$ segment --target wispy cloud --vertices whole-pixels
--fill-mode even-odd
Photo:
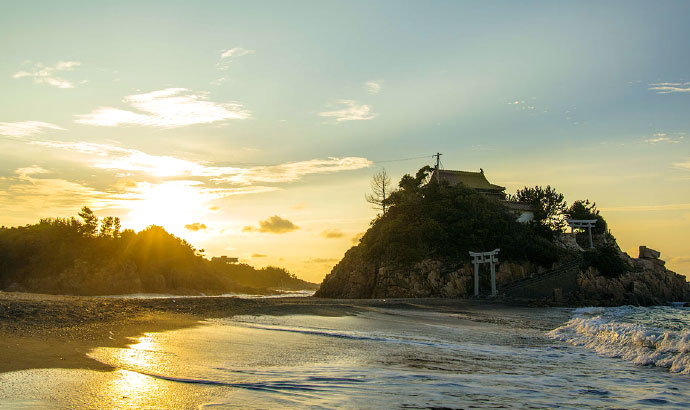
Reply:
[[[337,122],[359,120],[370,120],[377,117],[377,113],[372,112],[372,109],[369,105],[361,104],[353,100],[340,100],[328,106],[336,109],[319,113],[320,116],[334,118]]]
[[[677,144],[683,141],[684,137],[683,135],[671,136],[665,133],[655,133],[650,137],[646,139],[645,138],[645,142],[650,144],[669,143],[673,143]]]
[[[316,159],[269,166],[259,166],[246,168],[236,167],[218,167],[169,156],[160,156],[148,154],[141,151],[111,145],[80,142],[42,141],[32,141],[33,144],[68,150],[85,155],[85,160],[94,168],[133,172],[138,172],[157,177],[208,177],[217,182],[231,183],[235,185],[248,186],[257,183],[282,183],[295,181],[306,175],[315,174],[323,174],[362,169],[370,166],[372,162],[365,158],[355,157]]]
[[[321,236],[327,239],[335,239],[340,238],[344,236],[344,234],[341,230],[337,229],[328,229],[321,232]]]
[[[604,207],[600,209],[601,211],[612,212],[634,212],[657,211],[679,211],[690,210],[690,203],[679,203],[677,204],[649,205],[626,206],[616,207]],[[690,169],[690,160],[687,165]]]
[[[346,157],[342,158],[330,157],[327,159],[314,159],[305,161],[293,162],[271,166],[264,166],[248,168],[243,175],[238,175],[237,181],[249,183],[252,182],[290,182],[295,181],[306,175],[313,174],[323,174],[355,170],[370,167],[372,162],[365,158],[359,157]],[[235,180],[235,178],[230,178],[230,180]]]
[[[193,93],[189,90],[184,88],[169,88],[142,94],[131,95],[124,97],[123,102],[138,110],[138,112],[109,107],[100,107],[91,113],[83,115],[77,115],[77,123],[100,126],[137,125],[168,128],[178,127],[196,124],[204,124],[233,119],[245,119],[250,117],[250,113],[239,103],[217,103],[208,100],[207,93]]]
[[[26,137],[42,133],[44,129],[65,130],[62,127],[49,123],[37,121],[24,121],[22,122],[0,122],[0,135],[15,137]]]
[[[0,213],[7,216],[29,212],[35,214],[44,215],[71,214],[85,204],[98,207],[105,206],[118,199],[110,193],[104,192],[82,184],[58,178],[48,176],[51,172],[37,165],[15,169],[14,175],[6,177],[0,177]]]
[[[660,83],[653,83],[649,84],[649,90],[657,91],[658,94],[679,93],[683,93],[690,92],[690,82],[664,82]]]
[[[33,64],[32,68],[27,71],[20,71],[14,74],[13,78],[17,79],[27,77],[32,78],[36,84],[46,84],[61,88],[74,88],[73,83],[56,75],[60,72],[71,71],[82,63],[78,62],[72,61],[61,61],[53,66],[45,66],[40,63]]]
[[[372,95],[376,95],[377,94],[381,91],[382,87],[382,82],[380,81],[369,81],[364,84],[368,93]]]
[[[690,159],[686,160],[688,161],[675,163],[674,162],[674,166],[677,168],[690,170]]]
[[[265,254],[264,254],[254,253],[249,257],[254,258],[265,258],[269,256]]]
[[[354,236],[351,239],[351,243],[356,245],[357,244],[358,244],[363,237],[365,233],[366,232],[361,232],[359,233],[358,233]]]
[[[221,51],[220,60],[215,66],[220,70],[227,70],[229,67],[232,60],[240,57],[255,53],[255,51],[242,48],[243,47],[235,47],[230,49]]]
[[[291,232],[300,228],[289,220],[279,217],[278,215],[274,215],[267,219],[259,222],[259,227],[246,226],[241,230],[244,232],[255,232],[277,234],[281,234]]]
[[[339,261],[339,259],[335,258],[320,258],[316,257],[318,258],[310,258],[304,261],[305,263],[326,264],[332,264]]]
[[[229,49],[222,52],[220,57],[223,59],[234,57],[239,57],[255,53],[255,51],[242,48],[243,47],[236,47]]]

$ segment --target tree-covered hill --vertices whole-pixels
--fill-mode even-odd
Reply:
[[[386,291],[376,287],[393,285],[389,277],[385,280],[377,276],[382,272],[404,271],[413,276],[416,265],[426,260],[433,260],[443,264],[445,271],[438,274],[449,273],[469,262],[469,251],[489,251],[500,247],[500,259],[518,262],[528,262],[540,266],[550,266],[566,252],[553,244],[551,231],[538,224],[523,224],[516,221],[515,215],[499,202],[461,184],[454,186],[442,183],[425,183],[431,170],[425,166],[413,177],[407,174],[402,178],[397,189],[385,201],[387,211],[376,218],[357,246],[349,250],[343,259],[324,280],[316,296],[349,297],[363,297],[386,296]],[[400,289],[399,293],[387,296],[412,296],[416,294],[413,290]],[[398,278],[402,288],[410,284],[403,278]],[[429,295],[448,296],[452,294],[430,292]]]
[[[268,293],[270,289],[300,290],[316,288],[314,284],[300,280],[284,269],[275,267],[257,269],[245,264],[224,264],[207,260],[192,245],[157,226],[150,226],[139,233],[129,230],[121,231],[118,218],[106,217],[100,220],[86,206],[80,213],[80,218],[49,218],[40,220],[37,224],[8,228],[0,227],[0,290],[12,290],[61,294],[96,295],[142,293],[198,294],[247,293]]]
[[[568,207],[563,196],[550,187],[525,187],[507,199],[530,205],[535,219],[528,223],[520,223],[501,197],[485,195],[460,183],[453,186],[444,181],[428,180],[432,169],[424,166],[415,176],[405,175],[400,181],[397,189],[384,198],[379,196],[374,202],[382,212],[371,223],[359,244],[347,251],[343,258],[324,279],[315,296],[343,298],[412,297],[466,297],[473,294],[473,272],[469,252],[483,252],[500,249],[496,280],[501,287],[528,280],[535,283],[553,272],[560,272],[564,266],[574,266],[567,274],[575,286],[566,290],[572,303],[651,303],[690,296],[690,286],[682,276],[666,269],[663,262],[631,258],[620,250],[595,204],[585,200],[576,200]],[[590,249],[588,233],[565,234],[566,219],[597,220],[593,230],[595,249]],[[542,284],[539,294],[564,295],[557,282],[555,287],[547,289]],[[480,274],[480,289],[490,289],[488,274]],[[603,284],[601,289],[592,283]]]

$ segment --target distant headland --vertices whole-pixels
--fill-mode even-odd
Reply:
[[[261,269],[237,262],[235,258],[215,258],[208,260],[203,255],[203,250],[196,249],[186,241],[167,232],[162,227],[153,225],[137,233],[131,230],[121,230],[119,218],[113,217],[98,218],[90,208],[83,206],[78,218],[45,218],[33,225],[0,228],[0,290],[73,295],[106,295],[148,293],[185,295],[241,293],[252,294],[272,294],[290,290],[315,290],[319,285],[304,281],[282,268],[269,266]]]

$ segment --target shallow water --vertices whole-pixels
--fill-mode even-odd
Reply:
[[[263,408],[267,409],[292,408],[487,408],[677,408],[690,406],[689,377],[660,367],[637,365],[622,357],[606,357],[570,340],[559,340],[560,332],[565,335],[584,311],[559,309],[493,309],[451,314],[422,310],[374,309],[354,316],[332,317],[296,315],[284,316],[243,316],[206,322],[200,327],[144,335],[128,348],[97,348],[90,357],[119,368],[113,372],[55,369],[22,371],[0,375],[0,406],[23,408]],[[605,309],[598,313],[614,316],[622,323],[634,317]],[[633,313],[651,320],[649,312],[638,311]],[[687,311],[678,310],[681,323]]]
[[[279,290],[280,293],[264,295],[236,293],[230,293],[213,296],[216,297],[239,298],[244,299],[262,299],[281,298],[304,297],[314,296],[315,290],[299,290],[295,291],[291,290]],[[195,298],[203,298],[208,297],[204,294],[198,295],[185,295],[163,294],[135,293],[137,294],[94,296],[98,298],[119,299],[172,299]]]

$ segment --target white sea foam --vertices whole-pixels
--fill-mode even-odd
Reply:
[[[557,340],[588,348],[603,356],[625,359],[639,365],[651,365],[659,367],[668,368],[671,373],[690,374],[690,330],[685,326],[677,327],[678,315],[681,315],[681,325],[687,319],[686,312],[678,313],[678,309],[668,308],[650,308],[622,307],[620,308],[588,308],[576,310],[573,318],[563,325],[549,332],[549,336]]]

